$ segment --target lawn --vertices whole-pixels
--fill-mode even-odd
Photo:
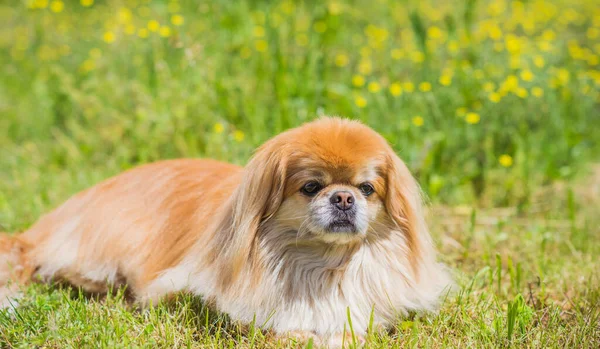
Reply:
[[[19,232],[74,193],[133,166],[157,160],[180,157],[209,157],[244,165],[257,145],[279,132],[324,114],[360,119],[386,137],[417,178],[429,199],[428,220],[442,259],[452,269],[457,286],[436,314],[416,314],[400,319],[389,332],[369,334],[368,347],[600,347],[600,7],[593,0],[465,1],[345,1],[41,0],[17,0],[0,3],[0,231]],[[200,300],[184,294],[171,302],[141,311],[125,302],[123,289],[103,299],[85,296],[76,289],[58,285],[33,285],[14,312],[0,311],[0,347],[296,347],[293,341],[280,341],[252,326],[242,328],[203,307]]]

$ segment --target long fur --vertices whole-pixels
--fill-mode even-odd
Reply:
[[[245,168],[210,160],[173,160],[144,165],[107,180],[76,195],[40,220],[24,233],[16,236],[0,235],[0,304],[18,295],[16,285],[24,285],[33,280],[63,280],[93,292],[105,292],[108,285],[126,284],[140,303],[153,302],[175,292],[190,291],[201,296],[234,319],[247,323],[253,321],[282,335],[291,334],[318,338],[323,343],[338,345],[347,322],[347,308],[351,315],[355,333],[364,335],[372,314],[376,325],[389,326],[397,316],[410,311],[434,310],[442,293],[450,281],[442,265],[436,262],[435,253],[423,216],[420,190],[407,168],[381,136],[360,123],[336,118],[323,118],[280,134],[261,146]],[[368,229],[359,234],[336,235],[315,230],[310,209],[338,186],[356,194],[370,217]],[[332,184],[311,201],[299,192],[302,183],[317,173]],[[363,199],[354,185],[360,178],[371,178],[376,193]]]

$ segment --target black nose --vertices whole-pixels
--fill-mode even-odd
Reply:
[[[345,191],[339,191],[334,193],[333,193],[331,197],[330,198],[330,202],[339,209],[344,211],[349,209],[353,206],[355,199],[351,192]]]

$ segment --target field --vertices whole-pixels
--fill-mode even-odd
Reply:
[[[600,8],[594,0],[464,1],[295,1],[89,0],[13,0],[0,5],[0,231],[20,232],[42,215],[76,192],[135,165],[174,157],[210,157],[240,164],[246,163],[254,148],[273,135],[321,115],[338,115],[361,120],[383,134],[417,177],[430,202],[428,219],[443,261],[452,267],[458,290],[447,298],[438,314],[416,314],[399,320],[390,332],[369,334],[368,347],[600,347]],[[230,324],[224,316],[207,311],[198,299],[183,295],[170,303],[139,312],[124,301],[122,289],[105,299],[89,298],[68,287],[34,285],[14,312],[0,311],[0,347],[111,347],[296,347],[295,342],[277,341],[271,334]]]

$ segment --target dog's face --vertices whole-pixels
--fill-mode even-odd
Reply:
[[[239,217],[245,216],[254,221],[256,227],[269,220],[281,233],[294,234],[295,240],[318,240],[329,243],[346,243],[364,240],[379,231],[392,229],[403,230],[409,235],[415,228],[413,218],[420,216],[414,212],[420,203],[417,186],[406,167],[383,138],[373,130],[357,122],[346,120],[328,118],[307,124],[279,135],[263,145],[248,165],[238,201],[247,205],[238,207]]]
[[[315,239],[332,243],[345,243],[365,239],[370,228],[380,223],[379,221],[385,213],[383,200],[386,195],[386,184],[382,172],[386,166],[381,149],[373,148],[371,144],[361,144],[370,146],[361,149],[361,145],[347,143],[352,139],[340,138],[335,146],[328,149],[321,143],[315,143],[290,158],[287,165],[284,198],[274,218],[280,226],[297,232],[297,239]]]

